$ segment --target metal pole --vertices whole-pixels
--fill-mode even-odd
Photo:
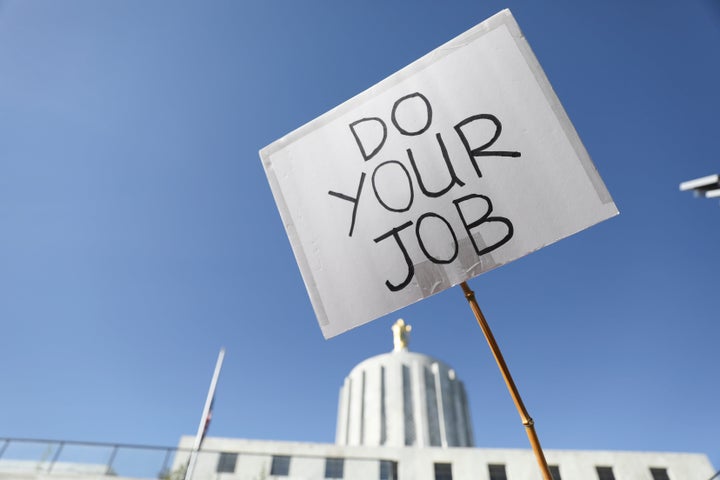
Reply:
[[[119,445],[115,445],[108,459],[106,471],[106,475],[110,475],[112,471],[112,464],[113,464],[119,449]]]
[[[162,472],[166,472],[171,473],[168,466],[171,454],[172,454],[172,449],[168,448],[166,451],[166,453],[163,464],[160,471]]]
[[[538,438],[534,428],[534,421],[529,415],[525,407],[498,345],[482,312],[475,298],[474,292],[470,289],[466,282],[462,282],[461,286],[480,327],[483,332],[504,379],[514,403],[519,413],[540,469],[544,480],[553,480]]]
[[[0,450],[0,457],[1,459],[6,450],[10,443],[10,439],[6,439],[4,444]]]
[[[55,464],[58,460],[61,453],[64,447],[65,443],[66,442],[60,442],[58,446],[58,448],[55,454],[52,459],[47,471],[47,473],[51,473],[52,470]]]
[[[195,466],[204,435],[208,420],[208,415],[211,408],[218,379],[222,365],[225,353],[225,349],[221,348],[218,357],[205,404],[191,454],[185,476],[185,480],[191,480]]]

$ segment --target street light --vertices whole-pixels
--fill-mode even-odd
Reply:
[[[720,175],[715,174],[683,182],[679,185],[680,191],[686,191],[693,190],[695,197],[716,198],[720,198]]]

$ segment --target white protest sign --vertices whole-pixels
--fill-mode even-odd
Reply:
[[[348,101],[261,150],[260,155],[323,334],[327,338],[377,318],[523,256],[619,213],[560,103],[509,10],[504,10]]]

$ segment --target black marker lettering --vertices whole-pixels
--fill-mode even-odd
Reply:
[[[459,252],[459,248],[457,238],[450,224],[441,216],[432,212],[428,212],[420,216],[416,225],[416,234],[420,248],[429,260],[437,264],[448,264],[455,260]],[[426,247],[421,234],[421,226],[423,221],[430,217],[437,218],[445,224],[452,238],[454,249],[453,254],[447,259],[441,259],[431,255]]]
[[[394,160],[389,160],[378,165],[373,172],[372,179],[372,184],[375,195],[379,203],[389,211],[398,212],[403,212],[409,210],[413,203],[414,195],[411,178],[409,173],[406,168],[401,162]],[[409,194],[407,204],[404,206],[391,207],[387,202],[382,199],[377,187],[376,177],[381,168],[382,167],[394,164],[398,165],[404,173],[407,180],[407,186]],[[396,189],[398,184],[393,184],[394,189]]]
[[[454,128],[460,137],[474,167],[478,177],[483,177],[476,160],[477,157],[486,156],[493,156],[516,157],[521,156],[520,152],[514,151],[486,151],[498,138],[502,130],[502,126],[500,122],[494,115],[488,114],[479,114],[467,118],[456,125]],[[484,144],[478,147],[472,147],[469,142],[467,137],[462,128],[476,121],[489,120],[495,125],[495,132],[492,138]]]
[[[512,236],[514,231],[512,223],[507,218],[501,217],[490,217],[492,210],[492,203],[489,197],[477,194],[470,194],[453,201],[475,250],[478,256],[485,254],[498,248],[509,241]],[[492,223],[499,222],[507,226],[508,232],[501,240],[494,244],[481,249],[478,246],[472,234],[471,230],[479,226],[484,223]],[[482,199],[485,203],[486,211],[480,217],[480,218],[469,223],[462,211],[460,204],[473,199]]]
[[[359,200],[365,177],[365,173],[362,171],[360,178],[356,196],[354,198],[347,195],[332,191],[328,192],[329,195],[345,200],[349,201],[353,204],[353,208],[351,220],[351,224],[349,234],[350,238],[353,233],[356,217]]]
[[[399,291],[406,287],[410,282],[414,274],[414,267],[407,251],[399,236],[399,232],[413,224],[409,221],[400,226],[392,229],[388,232],[374,239],[374,242],[377,243],[391,236],[394,237],[401,251],[407,266],[408,272],[405,279],[399,284],[395,285],[386,280],[385,283],[389,290],[394,291]]]
[[[447,167],[450,178],[448,185],[441,190],[434,192],[429,191],[426,187],[418,168],[417,164],[410,148],[406,150],[411,166],[417,178],[420,190],[428,197],[436,198],[441,196],[447,192],[456,184],[460,186],[466,185],[457,176],[452,165],[446,148],[440,133],[436,133],[436,137],[446,166]]]
[[[387,138],[387,128],[383,120],[377,117],[367,117],[348,124],[362,155],[365,161],[369,160],[378,153],[384,144]],[[355,127],[360,124],[364,123],[367,127],[367,122],[371,122],[370,121],[379,123],[382,128],[382,137],[377,145],[368,153],[362,140]],[[365,138],[369,141],[368,134],[372,134],[367,129],[363,129],[366,133]]]
[[[432,120],[432,109],[430,104],[426,97],[418,92],[415,92],[398,99],[393,106],[391,116],[391,121],[400,133],[407,136],[414,136],[419,135],[426,131],[430,127]],[[424,126],[417,130],[413,131],[407,130],[400,126],[397,117],[397,110],[401,103],[412,98],[418,98],[424,102],[426,110],[426,122]],[[415,118],[415,115],[411,116]]]

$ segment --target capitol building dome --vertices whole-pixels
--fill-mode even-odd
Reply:
[[[394,348],[392,352],[371,357],[356,365],[346,378],[340,390],[336,439],[337,445],[366,446],[472,447],[474,443],[466,392],[463,384],[450,366],[434,358],[424,354],[408,351],[408,335],[411,327],[402,320],[398,320],[393,327],[394,339]]]

